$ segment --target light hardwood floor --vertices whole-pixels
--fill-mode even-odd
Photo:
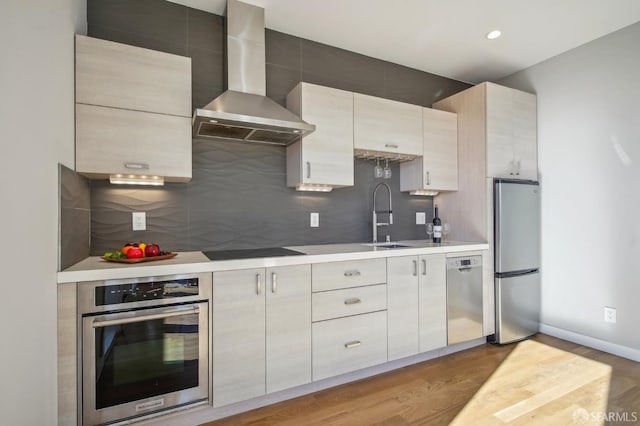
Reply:
[[[514,425],[627,424],[640,424],[640,363],[632,361],[545,335],[538,335],[530,340],[502,347],[489,344],[356,382],[301,397],[210,423],[205,426],[240,425],[437,425],[489,425],[510,424]]]

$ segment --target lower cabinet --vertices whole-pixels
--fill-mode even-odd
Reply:
[[[444,347],[447,345],[446,279],[446,255],[444,254],[436,254],[419,256],[420,269],[419,288],[419,316],[420,338],[420,352],[424,352]]]
[[[417,354],[419,350],[419,306],[418,299],[419,289],[418,266],[418,256],[404,256],[387,258],[387,298],[388,320],[388,359],[393,360]]]
[[[338,375],[383,363],[387,361],[387,311],[381,311],[313,323],[313,381]]]
[[[311,275],[310,264],[276,268],[261,268],[213,273],[213,405],[217,407],[263,395],[267,393],[311,382]]]
[[[395,257],[387,259],[388,283],[388,354],[389,361],[444,347],[447,345],[446,288],[446,261],[445,254]]]

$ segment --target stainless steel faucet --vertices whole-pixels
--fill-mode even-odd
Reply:
[[[391,190],[389,186],[385,183],[379,183],[375,188],[373,192],[373,210],[372,214],[373,234],[373,243],[377,243],[377,230],[378,226],[388,226],[393,224],[392,205],[392,201]],[[389,206],[387,211],[376,211],[376,196],[377,190],[382,186],[386,187],[388,193],[389,201],[388,206]],[[377,217],[378,213],[384,213],[388,214],[388,222],[380,222],[379,224]]]

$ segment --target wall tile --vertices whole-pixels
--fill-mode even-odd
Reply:
[[[267,29],[265,34],[266,54],[266,63],[284,68],[288,68],[292,70],[300,70],[301,64],[301,39],[297,37]]]
[[[187,44],[190,49],[194,47],[198,48],[211,50],[220,53],[224,53],[226,43],[225,30],[225,20],[223,17],[195,9],[191,8],[187,8]]]
[[[194,108],[201,108],[210,102],[225,90],[225,66],[223,53],[197,47],[190,46],[189,49],[192,60],[192,102]]]
[[[92,27],[96,26],[104,28],[117,29],[121,32],[134,34],[140,38],[161,40],[170,45],[176,45],[187,46],[187,7],[178,4],[160,0],[88,0],[87,5],[87,13],[89,33],[92,37]]]
[[[186,43],[180,43],[167,40],[148,37],[138,33],[134,33],[123,31],[119,29],[88,24],[88,36],[116,42],[163,52],[183,56],[187,56],[187,47]]]
[[[300,71],[281,67],[276,65],[267,64],[266,67],[267,96],[281,105],[286,107],[286,95],[302,80]]]
[[[59,205],[60,209],[59,216],[59,269],[63,270],[89,256],[90,252],[91,218],[90,203],[90,185],[88,180],[74,171],[62,165],[59,165]]]

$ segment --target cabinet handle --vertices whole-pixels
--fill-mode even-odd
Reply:
[[[413,276],[417,276],[417,260],[413,260]]]
[[[519,159],[516,163],[516,175],[520,175],[520,167],[521,163]]]
[[[353,342],[348,342],[344,344],[345,348],[349,349],[357,347],[361,345],[362,344],[361,341],[351,341]]]
[[[133,169],[140,170],[145,169],[143,170],[149,169],[149,165],[145,163],[124,163],[125,168],[129,169]]]
[[[277,275],[274,271],[272,274],[272,293],[276,293],[277,291]]]
[[[428,170],[426,173],[426,185],[430,185],[430,173]]]
[[[261,274],[256,274],[256,294],[259,295],[261,294],[262,283],[261,280]]]
[[[310,162],[306,162],[307,168],[307,178],[310,178],[311,176],[311,166]]]
[[[361,303],[361,299],[357,298],[349,298],[351,299],[346,299],[344,302],[345,305],[352,305],[359,304]]]
[[[426,260],[424,259],[422,259],[422,275],[425,275],[426,277]]]
[[[359,276],[361,275],[360,271],[356,270],[352,270],[354,271],[346,271],[344,272],[344,276],[347,277]]]
[[[388,148],[397,149],[398,147],[398,145],[397,144],[387,143],[386,142],[385,147]]]

